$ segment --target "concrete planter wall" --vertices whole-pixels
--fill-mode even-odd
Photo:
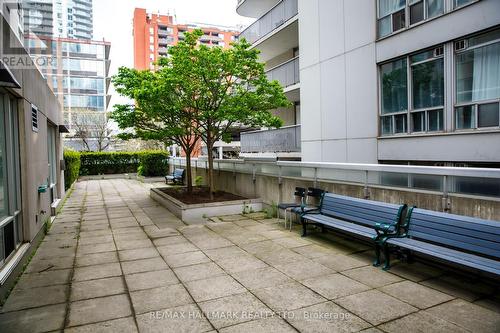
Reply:
[[[251,199],[230,201],[202,204],[186,204],[163,192],[158,188],[153,188],[150,192],[150,197],[159,203],[183,221],[187,223],[196,223],[204,221],[206,218],[211,217],[227,215],[240,214],[243,212],[245,206],[254,211],[262,211],[262,199]]]

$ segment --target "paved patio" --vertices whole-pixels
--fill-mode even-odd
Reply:
[[[47,332],[64,330],[68,332],[320,332],[432,332],[500,332],[500,295],[498,287],[479,280],[443,271],[420,263],[395,265],[390,273],[371,267],[372,253],[369,247],[329,235],[316,233],[303,240],[297,232],[286,232],[278,219],[264,220],[261,213],[221,217],[206,225],[187,226],[149,198],[149,185],[127,180],[80,181],[0,313],[0,332]]]

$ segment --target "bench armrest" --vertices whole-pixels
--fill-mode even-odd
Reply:
[[[392,223],[376,223],[373,227],[375,230],[377,234],[374,238],[374,240],[378,240],[381,238],[392,237],[397,235],[398,234],[397,225],[396,223],[390,224]]]

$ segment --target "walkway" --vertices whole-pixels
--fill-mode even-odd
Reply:
[[[493,286],[417,263],[396,265],[390,273],[371,267],[372,251],[365,246],[339,238],[317,234],[302,240],[296,232],[285,231],[277,219],[263,220],[262,214],[226,216],[204,226],[187,226],[149,198],[147,185],[127,180],[80,181],[0,313],[0,332],[44,332],[64,330],[68,332],[297,332],[378,331],[395,332],[500,332],[500,291]]]

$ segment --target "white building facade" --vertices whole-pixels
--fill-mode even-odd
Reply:
[[[280,112],[287,124],[292,124],[291,115],[299,109],[292,125],[300,125],[300,156],[303,161],[445,165],[500,166],[500,0],[239,0],[237,10],[241,15],[258,17],[260,31],[250,27],[241,34],[262,51],[261,58],[270,68],[298,59],[300,82],[286,90],[297,107],[287,112]],[[297,15],[287,15],[288,3],[296,3]],[[283,19],[273,20],[280,15],[266,15],[274,12],[283,13]],[[262,37],[257,35],[272,30]],[[245,144],[242,138],[242,151]]]

